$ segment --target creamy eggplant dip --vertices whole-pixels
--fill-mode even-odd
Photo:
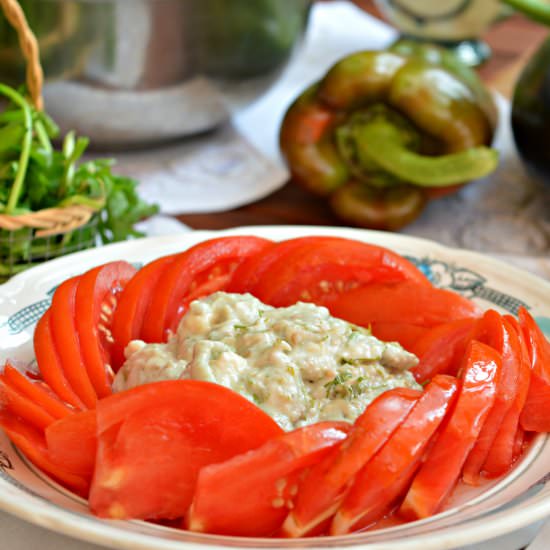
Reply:
[[[389,389],[397,387],[420,388],[409,371],[419,360],[395,342],[386,343],[377,339],[367,330],[331,316],[327,308],[300,302],[287,308],[274,308],[263,303],[251,295],[217,292],[207,297],[194,301],[180,322],[177,332],[171,336],[166,344],[148,344],[138,340],[130,342],[125,351],[126,361],[114,379],[114,391],[122,391],[145,383],[176,379],[194,379],[218,383],[236,391],[256,404],[273,417],[282,428],[287,430],[324,420],[342,420],[353,422],[376,396]]]

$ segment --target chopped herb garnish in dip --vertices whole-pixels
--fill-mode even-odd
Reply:
[[[374,398],[385,391],[397,387],[420,388],[408,370],[418,362],[417,358],[396,343],[384,343],[373,336],[367,330],[331,316],[326,308],[303,302],[284,308],[272,308],[248,294],[217,293],[192,302],[177,331],[166,344],[146,344],[141,341],[133,341],[126,348],[126,362],[115,378],[114,389],[120,391],[149,382],[174,379],[194,379],[214,382],[233,389],[266,411],[286,430],[324,420],[342,420],[353,422]]]

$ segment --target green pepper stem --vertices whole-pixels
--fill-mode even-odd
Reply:
[[[402,138],[401,131],[390,122],[382,120],[374,120],[354,127],[356,142],[361,153],[386,171],[402,181],[423,187],[444,187],[458,184],[486,176],[494,170],[498,163],[498,152],[488,147],[480,146],[456,153],[437,156],[428,156],[419,154],[408,149]]]
[[[5,214],[12,214],[16,208],[21,195],[28,165],[33,135],[32,117],[31,108],[23,96],[10,87],[0,84],[0,93],[10,99],[21,108],[24,119],[24,133],[22,141],[21,151],[17,170],[13,185],[12,185],[5,210]]]
[[[540,0],[500,0],[505,4],[523,13],[530,18],[543,24],[550,26],[550,3]]]

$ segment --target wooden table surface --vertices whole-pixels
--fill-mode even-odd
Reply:
[[[325,201],[306,192],[289,181],[282,189],[259,201],[230,211],[207,214],[181,215],[176,218],[194,229],[220,229],[238,226],[271,224],[314,225],[343,225],[340,221],[332,214]],[[483,38],[492,48],[493,56],[478,70],[486,83],[507,97],[511,96],[515,79],[529,57],[549,32],[546,28],[533,22],[517,13],[493,25]],[[377,14],[376,10],[368,0],[357,0],[356,3],[371,13]]]

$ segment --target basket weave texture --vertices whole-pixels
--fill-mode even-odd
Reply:
[[[18,215],[0,214],[0,252],[3,269],[0,269],[0,280],[3,280],[23,269],[39,262],[72,252],[95,246],[97,238],[97,209],[83,205],[70,205],[62,207],[55,207]],[[0,0],[0,7],[6,19],[17,32],[20,49],[26,64],[26,83],[31,101],[37,110],[43,110],[42,88],[43,84],[43,73],[40,61],[39,46],[35,36],[29,26],[24,13],[17,0]],[[20,259],[16,262],[9,254],[16,249],[20,252],[26,245],[35,252],[26,256],[26,266],[21,264]]]

